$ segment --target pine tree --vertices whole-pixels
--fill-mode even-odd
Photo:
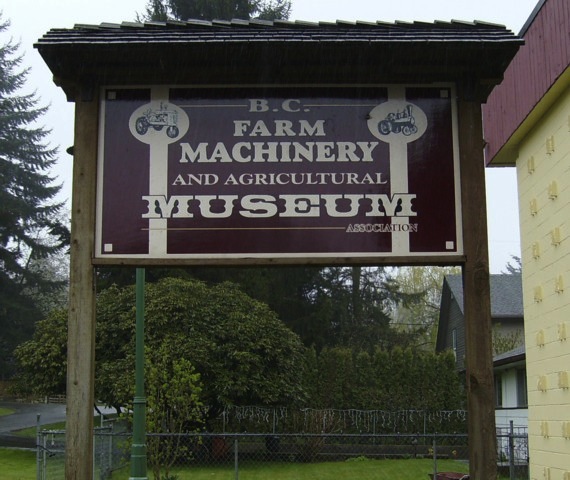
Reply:
[[[248,19],[255,18],[266,20],[283,19],[288,19],[291,11],[291,0],[148,0],[145,13],[138,16],[138,20],[143,20],[165,21],[169,19],[175,19],[185,21],[189,19],[216,20]]]
[[[48,146],[46,139],[50,131],[36,124],[48,108],[39,106],[39,100],[35,93],[27,94],[21,92],[25,84],[29,69],[22,69],[22,56],[18,54],[19,44],[10,41],[0,45],[0,329],[2,333],[0,341],[0,374],[3,378],[10,369],[11,352],[18,343],[31,335],[34,323],[38,318],[38,306],[34,300],[34,294],[40,291],[45,292],[58,285],[52,279],[46,278],[41,269],[34,268],[35,262],[61,250],[68,239],[68,230],[56,218],[63,205],[56,202],[55,197],[61,187],[54,184],[54,178],[48,174],[56,161],[57,150]],[[5,34],[11,24],[0,16],[0,33]]]

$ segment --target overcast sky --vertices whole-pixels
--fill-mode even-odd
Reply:
[[[51,144],[60,147],[60,159],[55,173],[63,184],[63,197],[69,200],[71,188],[71,159],[64,150],[73,143],[73,104],[67,103],[63,92],[53,84],[50,71],[34,48],[33,43],[52,28],[71,28],[76,24],[98,24],[104,22],[116,23],[135,20],[137,12],[144,11],[146,0],[0,0],[4,20],[8,19],[11,23],[9,34],[0,37],[3,44],[11,37],[22,44],[20,52],[24,54],[24,66],[31,68],[25,92],[36,91],[44,104],[51,105],[49,113],[43,119],[45,125],[52,130]],[[346,20],[383,21],[412,21],[457,20],[472,21],[476,20],[501,24],[518,34],[539,0],[298,0],[293,0],[291,20],[324,21]],[[514,254],[520,256],[516,178],[513,168],[494,168],[487,171],[488,210],[491,272],[499,273]]]

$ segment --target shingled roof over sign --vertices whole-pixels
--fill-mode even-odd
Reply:
[[[179,21],[90,25],[77,25],[71,29],[52,29],[34,44],[54,75],[55,82],[62,86],[72,100],[79,90],[103,84],[149,84],[156,83],[183,84],[279,84],[290,83],[317,84],[426,83],[442,81],[456,81],[468,86],[483,100],[494,86],[500,82],[504,71],[523,41],[503,26],[481,22],[439,21],[432,23],[414,22],[410,23],[356,22],[315,23],[296,21],[211,21],[190,20],[184,23]]]

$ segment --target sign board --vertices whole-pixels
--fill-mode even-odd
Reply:
[[[277,259],[320,261],[393,257],[462,256],[458,147],[455,97],[452,85],[387,85],[372,87],[239,87],[209,88],[152,86],[147,88],[104,87],[102,94],[98,163],[96,259],[109,263],[124,263],[134,259],[244,262]]]

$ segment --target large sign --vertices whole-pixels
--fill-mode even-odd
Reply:
[[[333,261],[341,259],[375,259],[386,257],[462,256],[455,96],[452,86],[390,85],[374,87],[317,88],[313,87],[191,88],[155,86],[147,88],[104,88],[102,95],[98,174],[96,259],[111,263],[126,263],[130,259],[256,261],[266,260]]]

